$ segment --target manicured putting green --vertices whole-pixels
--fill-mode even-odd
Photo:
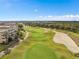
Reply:
[[[58,59],[58,58],[52,49],[48,48],[49,47],[41,44],[36,44],[38,45],[34,45],[26,51],[25,56],[25,58],[23,59]]]

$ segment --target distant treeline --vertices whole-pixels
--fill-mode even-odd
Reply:
[[[48,28],[57,29],[67,30],[72,31],[78,33],[79,33],[79,21],[7,21],[3,22],[0,23],[5,23],[7,23],[5,22],[10,23],[22,23],[26,25],[33,26],[35,27],[36,26]]]
[[[35,22],[34,21],[32,22],[28,22],[24,24],[36,27],[37,26],[47,28],[57,29],[66,30],[73,31],[74,32],[79,33],[79,22],[75,21],[51,21],[53,22],[49,21],[42,21],[44,22],[41,21],[37,22],[39,21]]]

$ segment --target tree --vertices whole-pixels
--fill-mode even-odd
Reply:
[[[18,30],[23,30],[24,28],[24,24],[22,23],[18,23],[17,26],[18,26]]]
[[[22,23],[18,23],[17,26],[18,24],[18,29],[17,33],[20,39],[24,39],[25,33],[25,27],[24,29],[25,25]]]

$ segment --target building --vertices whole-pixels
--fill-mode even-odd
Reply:
[[[10,41],[17,40],[17,32],[18,28],[15,23],[0,23],[0,43],[6,43],[6,44],[10,42]]]

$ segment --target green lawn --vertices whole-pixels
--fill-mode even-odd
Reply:
[[[26,27],[26,29],[29,33],[29,35],[28,39],[27,39],[22,42],[15,48],[11,51],[11,53],[1,58],[2,59],[23,59],[24,54],[26,50],[28,50],[31,46],[36,44],[39,43],[47,45],[49,44],[47,44],[49,40],[51,40],[54,34],[54,33],[51,32],[53,31],[47,31],[49,32],[45,33],[43,28],[35,27]],[[41,33],[41,34],[40,35],[40,33]]]
[[[2,51],[6,46],[1,44],[0,45],[0,51]]]
[[[41,44],[37,44],[35,45],[34,45],[26,51],[25,56],[25,58],[23,59],[58,59],[58,58],[53,50],[54,49],[47,48],[49,47]]]
[[[31,32],[29,39],[29,40],[34,41],[49,41],[47,40],[52,39],[51,34],[53,37],[52,32],[53,31],[48,31],[48,33],[45,33],[44,29],[43,28],[35,27],[36,28],[32,27],[27,27],[26,31],[27,29],[27,31]]]
[[[54,43],[53,41],[53,37],[55,33],[51,30],[47,31],[49,32],[44,32],[46,31],[42,28],[38,27],[28,27],[30,26],[26,27],[26,29],[29,33],[29,35],[28,39],[27,39],[22,42],[15,48],[11,51],[11,53],[1,58],[2,59],[24,59],[24,57],[28,59],[36,59],[34,58],[39,59],[37,58],[42,59],[40,56],[44,57],[42,58],[44,59],[48,58],[46,59],[52,59],[56,58],[56,56],[60,59],[60,58],[63,59],[79,59],[79,57],[75,57],[74,55],[70,53],[68,49],[63,45]],[[42,45],[37,45],[40,44]]]

